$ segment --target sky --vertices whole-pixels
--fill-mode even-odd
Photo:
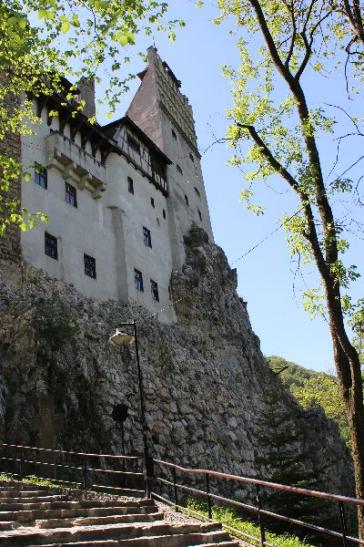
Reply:
[[[253,329],[260,339],[262,352],[266,355],[279,355],[306,367],[318,370],[333,371],[331,344],[327,324],[322,318],[312,320],[303,309],[299,289],[302,283],[289,256],[284,233],[278,227],[278,218],[286,211],[295,212],[295,203],[280,180],[275,179],[271,189],[258,196],[266,209],[265,215],[258,217],[247,211],[240,201],[239,194],[244,185],[243,173],[227,164],[232,152],[225,144],[211,144],[218,138],[224,137],[227,124],[225,112],[231,104],[231,83],[222,76],[221,66],[226,63],[237,65],[239,60],[235,39],[228,36],[229,25],[215,26],[211,21],[216,12],[211,4],[199,10],[192,0],[170,0],[171,15],[185,19],[186,27],[177,31],[177,40],[172,44],[164,34],[138,38],[136,50],[145,50],[154,41],[160,55],[170,66],[182,83],[182,92],[188,96],[193,108],[212,225],[216,243],[223,248],[231,265],[238,270],[238,293],[248,304],[248,310]],[[324,100],[339,103],[346,98],[342,75],[335,78],[307,81],[307,90],[314,100],[319,96]],[[363,246],[361,240],[353,240],[352,258],[363,272]],[[116,118],[124,113],[139,84],[135,81],[119,107]],[[128,70],[139,72],[144,64],[134,49],[130,54],[132,62]],[[360,155],[360,142],[354,142],[346,152],[349,161],[351,156]],[[331,142],[323,146],[322,152],[333,157],[335,143]],[[363,280],[356,283],[355,295],[363,296]],[[314,279],[314,274],[308,274],[305,281],[309,285]],[[102,85],[98,92],[102,95]]]

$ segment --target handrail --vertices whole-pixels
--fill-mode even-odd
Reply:
[[[178,490],[207,498],[207,505],[208,517],[212,520],[212,500],[251,512],[256,515],[260,532],[260,539],[256,538],[262,546],[267,546],[266,535],[266,526],[263,517],[284,522],[291,526],[303,528],[317,534],[324,534],[342,540],[344,547],[354,544],[364,546],[364,540],[349,535],[345,512],[345,504],[351,504],[355,506],[364,506],[364,500],[350,497],[323,492],[246,477],[205,469],[184,467],[173,463],[158,459],[154,459],[154,464],[168,468],[172,473],[172,481],[157,475],[155,479],[156,483],[169,487],[174,494],[174,501],[168,502],[176,508],[181,507],[178,498]],[[261,488],[290,493],[301,496],[309,496],[336,503],[339,509],[340,531],[332,529],[277,513],[267,508],[262,506]],[[256,505],[225,497],[216,493],[211,492],[210,483],[210,478],[222,479],[254,486],[256,493]],[[177,482],[177,476],[176,471],[195,476],[200,475],[205,480],[205,490],[188,485]],[[157,493],[152,490],[152,497],[158,497]]]
[[[0,449],[12,449],[16,451],[15,455],[11,457],[0,455],[0,463],[6,461],[13,462],[18,470],[17,476],[24,477],[24,466],[45,466],[54,471],[56,482],[62,482],[56,476],[58,468],[81,473],[82,479],[81,485],[86,489],[89,485],[93,488],[112,488],[120,491],[126,488],[125,482],[128,478],[143,481],[145,494],[159,499],[158,491],[150,490],[150,481],[171,488],[174,493],[174,502],[170,500],[169,503],[177,508],[181,506],[178,499],[178,490],[207,498],[208,518],[212,520],[212,502],[227,504],[254,513],[259,524],[260,534],[260,544],[266,547],[270,546],[266,539],[266,524],[262,518],[274,519],[296,527],[302,527],[315,533],[325,534],[342,540],[345,547],[351,544],[364,545],[364,541],[350,535],[347,527],[345,511],[345,504],[350,504],[356,506],[364,506],[364,500],[356,498],[281,484],[253,478],[200,468],[189,468],[159,459],[153,459],[154,466],[159,466],[169,469],[172,474],[172,480],[168,480],[169,477],[163,478],[163,474],[148,472],[139,465],[134,471],[125,470],[126,461],[139,463],[142,457],[110,454],[101,454],[78,452],[55,449],[0,443]],[[274,512],[268,507],[262,507],[261,489],[268,489],[285,492],[301,496],[308,496],[335,503],[338,507],[340,520],[340,532],[336,529],[331,529]],[[255,487],[255,504],[248,500],[240,501],[222,496],[220,492],[211,490],[211,478],[241,483]],[[119,476],[121,481],[120,486],[109,486],[100,483],[90,485],[90,473],[103,474],[109,474],[116,480]],[[205,482],[205,490],[177,482],[177,471],[183,474],[202,477]],[[92,458],[104,459],[116,462],[121,462],[122,470],[116,469],[93,467],[89,464]],[[50,454],[70,455],[78,458],[82,461],[70,463],[68,459],[64,461],[57,458],[46,457]],[[43,452],[45,457],[39,458]]]
[[[29,450],[34,450],[40,452],[58,453],[84,457],[96,457],[108,459],[121,460],[139,460],[142,458],[139,456],[133,456],[117,455],[103,454],[87,453],[68,451],[63,450],[59,449],[53,449],[27,446],[23,445],[17,445],[2,443],[0,443],[0,447],[11,448],[15,448]]]
[[[161,460],[154,459],[154,463],[175,469],[188,474],[196,474],[208,475],[212,477],[235,481],[274,489],[289,492],[293,494],[307,495],[310,496],[328,500],[364,506],[364,500],[340,495],[331,494],[324,492],[312,490],[280,484],[252,478],[245,477],[204,469],[196,469],[184,467],[168,462]]]

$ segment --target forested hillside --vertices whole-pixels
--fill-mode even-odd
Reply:
[[[292,394],[301,406],[306,409],[318,405],[323,408],[328,418],[333,419],[337,424],[341,434],[349,446],[350,444],[350,434],[343,404],[340,395],[337,380],[333,374],[307,369],[293,362],[288,361],[281,357],[277,356],[268,356],[266,359],[275,374],[279,375],[284,384],[288,387]]]

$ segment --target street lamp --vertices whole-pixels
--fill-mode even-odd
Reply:
[[[115,346],[122,347],[129,346],[135,343],[135,348],[137,368],[140,406],[140,412],[142,431],[144,458],[145,485],[147,498],[150,494],[149,481],[153,474],[153,461],[149,453],[146,433],[147,429],[146,425],[143,380],[140,362],[136,321],[134,320],[130,322],[119,324],[122,327],[132,326],[134,331],[133,335],[124,332],[117,328],[115,332],[109,337],[109,342]]]

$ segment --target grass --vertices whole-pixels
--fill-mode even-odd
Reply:
[[[256,546],[260,545],[260,530],[258,525],[248,520],[244,520],[236,514],[236,512],[232,509],[217,506],[213,506],[212,511],[213,520],[219,522],[223,525],[233,528],[237,531],[236,535]],[[280,535],[266,531],[266,540],[268,544],[274,545],[274,547],[314,547],[314,546],[295,536],[286,534]],[[187,511],[190,510],[206,517],[207,515],[207,511],[206,504],[200,502],[195,499],[189,499],[187,503]],[[255,543],[249,536],[256,538]]]
[[[39,486],[43,486],[57,488],[65,488],[69,489],[70,487],[58,482],[55,482],[50,479],[40,478],[34,475],[27,475],[21,479],[16,475],[4,473],[0,473],[0,481],[4,482],[8,482],[15,481],[20,482],[24,484],[27,484]]]

